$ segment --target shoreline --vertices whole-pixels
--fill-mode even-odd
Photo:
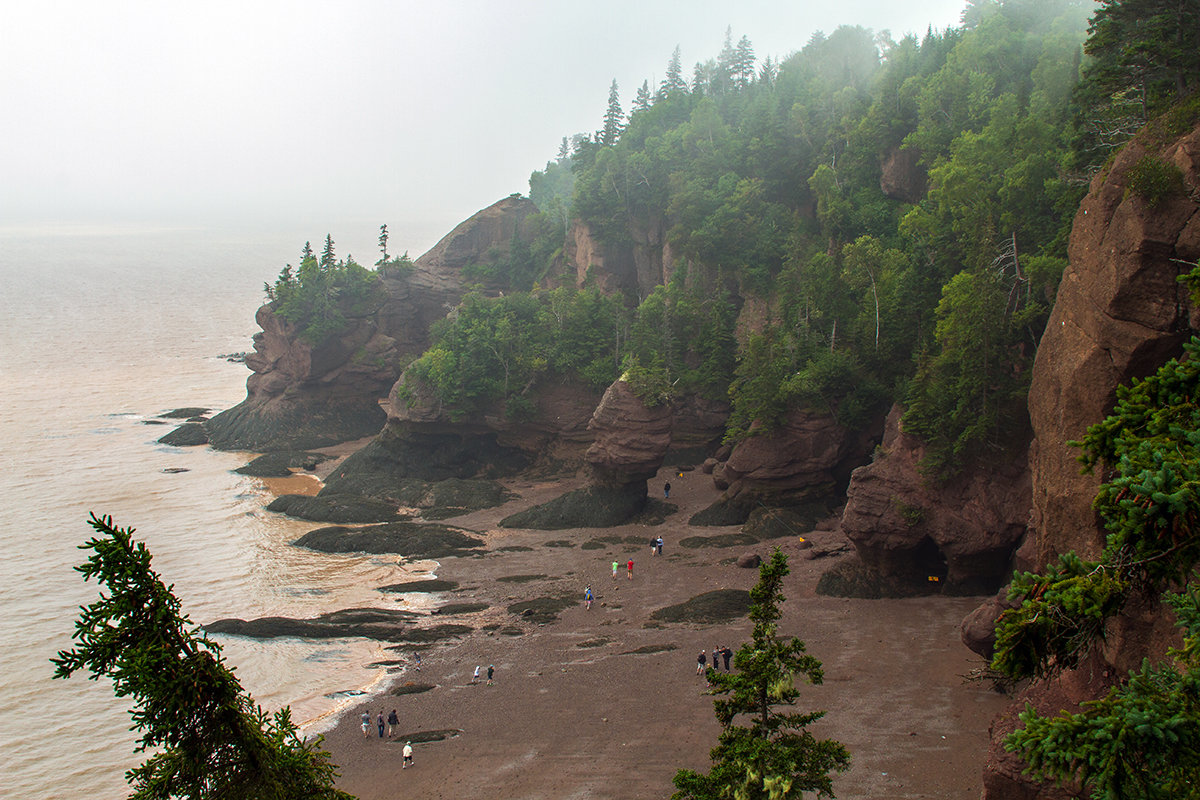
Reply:
[[[458,589],[430,596],[431,605],[471,603],[482,610],[437,616],[436,621],[471,625],[475,630],[459,640],[385,647],[407,661],[415,649],[422,653],[422,669],[402,666],[376,696],[349,698],[332,727],[324,729],[325,746],[340,769],[338,787],[365,800],[410,796],[429,798],[491,797],[495,800],[530,797],[663,798],[675,791],[670,780],[680,767],[705,771],[719,731],[704,681],[695,675],[696,653],[722,644],[737,649],[750,635],[749,619],[713,624],[655,622],[649,614],[716,588],[749,589],[759,572],[735,566],[737,557],[749,551],[765,556],[776,545],[790,558],[780,633],[802,638],[824,667],[824,684],[802,688],[796,711],[827,710],[827,716],[811,728],[819,738],[837,738],[851,750],[851,768],[833,781],[838,798],[938,798],[973,800],[980,795],[990,720],[1009,702],[1003,694],[962,679],[979,661],[959,640],[958,624],[983,598],[935,596],[897,600],[856,600],[815,595],[816,580],[846,555],[842,552],[814,559],[796,537],[729,547],[680,547],[681,539],[725,535],[740,528],[693,528],[686,521],[719,495],[708,475],[662,470],[651,488],[671,475],[673,511],[662,525],[552,531],[497,528],[498,519],[574,488],[575,480],[505,482],[519,496],[503,505],[445,521],[478,532],[488,542],[485,555],[441,559],[436,575],[457,582]],[[543,598],[566,598],[567,605],[553,622],[538,624],[508,611],[508,605]],[[364,738],[358,724],[361,712],[386,715],[395,707],[401,720],[396,739]],[[414,767],[401,771],[401,750],[406,736],[433,731],[445,733],[445,740],[414,744]],[[822,551],[833,551],[843,539],[833,520],[804,535]],[[470,683],[474,668],[491,665],[497,667],[494,685]],[[652,556],[647,545],[652,534],[666,539],[663,556]],[[582,607],[583,588],[590,583],[597,598],[590,612]],[[393,695],[407,684],[428,684],[428,691]],[[636,561],[632,581],[623,567],[628,559]],[[615,581],[610,566],[615,559],[623,566]]]

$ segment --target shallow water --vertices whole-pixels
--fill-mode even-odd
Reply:
[[[86,523],[89,512],[112,515],[117,525],[133,526],[154,555],[154,567],[182,600],[184,611],[197,624],[224,617],[307,616],[358,605],[402,607],[413,599],[380,594],[372,588],[428,571],[430,563],[401,566],[396,558],[316,554],[288,544],[314,526],[264,512],[264,482],[232,473],[251,456],[156,444],[176,423],[156,424],[158,415],[184,405],[224,409],[244,399],[247,368],[218,356],[249,350],[263,282],[273,278],[298,244],[279,237],[238,238],[201,231],[0,231],[0,422],[0,495],[5,513],[0,535],[6,557],[0,561],[0,723],[7,755],[0,796],[38,800],[71,796],[126,797],[123,770],[140,763],[124,704],[113,698],[108,680],[52,680],[51,656],[68,647],[78,607],[96,598],[96,589],[72,569],[87,556],[77,547],[94,533]],[[384,653],[378,644],[359,640],[264,642],[221,636],[225,656],[246,688],[268,709],[291,704],[294,720],[326,722],[340,704],[386,679],[382,670],[364,667]]]

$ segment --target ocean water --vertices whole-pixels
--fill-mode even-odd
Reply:
[[[309,616],[346,606],[404,607],[416,599],[381,595],[374,587],[430,572],[434,563],[400,564],[397,558],[315,554],[288,544],[314,526],[265,512],[269,496],[261,481],[232,473],[252,455],[163,446],[155,441],[177,423],[155,424],[159,415],[181,406],[228,408],[243,399],[248,369],[219,356],[250,350],[262,288],[304,243],[280,234],[250,236],[199,230],[121,229],[0,230],[0,532],[0,735],[6,759],[0,775],[0,796],[33,800],[70,797],[125,798],[124,771],[140,762],[124,703],[114,699],[108,679],[52,680],[51,656],[69,647],[78,607],[96,599],[98,589],[73,570],[87,555],[77,547],[92,535],[87,514],[110,515],[150,546],[154,567],[182,600],[184,612],[197,624],[224,617]],[[293,639],[260,642],[220,636],[226,659],[258,702],[270,710],[289,704],[306,731],[319,732],[355,694],[385,685],[388,676],[368,664],[385,654],[379,644],[353,639],[310,642]]]

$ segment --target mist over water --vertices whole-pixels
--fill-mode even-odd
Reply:
[[[219,356],[250,350],[262,287],[303,244],[283,236],[235,237],[205,231],[81,231],[70,235],[0,230],[0,494],[6,510],[0,576],[0,717],[7,759],[0,795],[38,800],[86,794],[100,799],[127,796],[123,772],[140,762],[124,703],[113,698],[109,680],[52,680],[51,657],[69,646],[79,606],[94,601],[98,589],[72,569],[87,557],[78,547],[95,533],[86,523],[89,512],[111,515],[119,526],[133,526],[154,555],[154,567],[182,600],[184,612],[197,624],[225,617],[311,616],[347,606],[404,606],[405,598],[379,594],[374,587],[403,580],[433,564],[398,565],[395,558],[316,554],[288,544],[314,526],[264,512],[266,491],[259,481],[233,473],[252,456],[156,444],[178,421],[150,425],[161,414],[181,406],[228,408],[244,398],[248,369]],[[256,700],[270,710],[289,703],[298,722],[330,713],[350,693],[378,684],[384,673],[365,665],[385,655],[378,643],[350,640],[308,642],[292,639],[258,641],[220,636],[226,658]]]

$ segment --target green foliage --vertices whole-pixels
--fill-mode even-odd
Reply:
[[[1200,339],[1193,338],[1184,348],[1187,359],[1170,361],[1153,375],[1118,388],[1117,403],[1109,417],[1089,428],[1082,442],[1081,462],[1089,470],[1101,465],[1117,473],[1103,484],[1094,503],[1109,532],[1104,557],[1155,589],[1174,581],[1182,581],[1200,557],[1200,537],[1196,536],[1200,512]]]
[[[832,798],[832,774],[849,768],[849,752],[837,740],[818,740],[807,728],[824,716],[824,712],[790,713],[778,709],[793,705],[800,694],[795,682],[798,675],[815,686],[824,680],[820,661],[806,653],[805,642],[795,637],[783,638],[778,635],[783,578],[788,574],[787,559],[777,548],[761,566],[759,581],[751,590],[750,618],[754,625],[751,641],[742,646],[734,656],[734,672],[722,673],[711,669],[705,674],[712,688],[709,693],[722,696],[714,702],[715,715],[722,728],[718,744],[711,752],[712,768],[707,775],[685,769],[675,773],[676,800],[713,800],[731,798],[784,800],[803,797],[806,792]]]
[[[1021,605],[1002,614],[997,624],[996,654],[991,665],[994,669],[1015,680],[1033,677],[1044,677],[1060,670],[1074,667],[1096,639],[1102,635],[1105,621],[1121,608],[1129,592],[1129,584],[1113,570],[1102,564],[1084,561],[1071,551],[1060,556],[1059,562],[1049,567],[1045,574],[1026,572],[1014,574],[1009,593],[1009,600],[1021,599]]]
[[[1200,87],[1200,8],[1195,3],[1176,0],[1100,0],[1091,22],[1085,51],[1092,59],[1085,65],[1080,94],[1091,110],[1105,111],[1124,100],[1143,123]]]
[[[1023,754],[1031,774],[1041,779],[1078,782],[1097,800],[1171,800],[1200,797],[1196,779],[1200,772],[1200,597],[1194,584],[1183,593],[1165,596],[1176,612],[1179,626],[1184,629],[1184,648],[1171,651],[1176,663],[1153,665],[1147,661],[1101,699],[1085,703],[1082,711],[1044,718],[1030,706],[1019,716],[1023,726],[1005,739],[1005,748]]]
[[[1142,198],[1152,207],[1158,206],[1161,202],[1171,196],[1182,194],[1184,190],[1183,175],[1177,166],[1154,155],[1146,154],[1128,172],[1128,182],[1127,194],[1133,194]]]
[[[1185,345],[1186,359],[1169,361],[1154,375],[1118,389],[1118,401],[1110,417],[1090,427],[1080,444],[1085,470],[1103,466],[1106,476],[1094,503],[1109,532],[1101,560],[1092,564],[1068,552],[1044,575],[1025,574],[1015,577],[1009,597],[1022,605],[1000,615],[993,667],[1014,678],[1045,676],[1077,664],[1104,632],[1105,621],[1121,611],[1128,596],[1153,596],[1171,585],[1183,586],[1183,592],[1161,596],[1175,610],[1184,634],[1184,648],[1170,651],[1171,662],[1155,665],[1146,662],[1114,686],[1105,698],[1084,704],[1082,711],[1045,718],[1030,707],[1021,715],[1022,726],[1006,739],[1006,747],[1023,755],[1035,777],[1080,784],[1096,798],[1200,798],[1195,781],[1200,771],[1200,578],[1193,570],[1200,557],[1200,538],[1196,534],[1200,478],[1200,339]]]
[[[112,679],[115,696],[132,698],[134,728],[142,732],[138,748],[156,753],[126,775],[136,800],[179,798],[228,798],[232,800],[299,800],[306,798],[351,798],[333,787],[336,770],[317,741],[303,742],[285,707],[270,718],[244,691],[220,656],[220,648],[180,613],[180,602],[151,568],[151,556],[144,544],[132,541],[133,529],[115,528],[110,517],[91,516],[90,524],[100,535],[80,547],[94,552],[77,570],[88,580],[94,578],[109,591],[81,611],[74,634],[77,646],[54,657],[55,678],[67,678],[79,670],[87,670],[94,679],[104,675]]]
[[[686,270],[680,268],[669,285],[657,287],[636,309],[623,350],[644,367],[662,369],[665,379],[673,386],[673,393],[693,393],[713,399],[724,399],[733,375],[736,355],[734,332],[736,309],[726,291],[707,291],[700,285],[687,285]]]
[[[409,367],[411,374],[423,381],[453,416],[461,418],[498,401],[507,405],[510,416],[531,410],[526,395],[540,379],[552,377],[580,381],[598,389],[608,385],[617,375],[618,358],[616,340],[622,326],[621,302],[592,290],[576,291],[562,288],[547,292],[517,293],[488,299],[477,292],[469,293],[451,316],[432,327],[433,345]]]
[[[1027,280],[997,268],[976,272],[960,272],[945,285],[937,310],[935,337],[937,351],[923,355],[906,397],[905,430],[922,437],[929,445],[921,466],[926,475],[939,483],[951,479],[965,464],[987,452],[1000,448],[1028,423],[1023,411],[1033,352],[1020,348],[1030,335],[1025,321],[1045,309],[1028,292]],[[1034,327],[1040,331],[1044,316]]]
[[[652,408],[669,402],[672,396],[672,387],[666,370],[661,367],[643,367],[634,356],[628,356],[623,364],[621,379],[627,382],[634,394],[648,407]]]
[[[298,337],[314,345],[318,345],[343,331],[347,326],[348,318],[368,314],[383,298],[383,291],[377,274],[355,262],[351,256],[344,261],[335,259],[333,240],[327,236],[321,259],[315,257],[306,242],[299,269],[293,274],[290,264],[284,267],[273,286],[267,287],[268,300],[274,313],[296,326]]]
[[[402,279],[408,277],[412,272],[414,268],[414,264],[406,252],[399,256],[393,256],[379,262],[376,271],[380,276],[398,279]]]

